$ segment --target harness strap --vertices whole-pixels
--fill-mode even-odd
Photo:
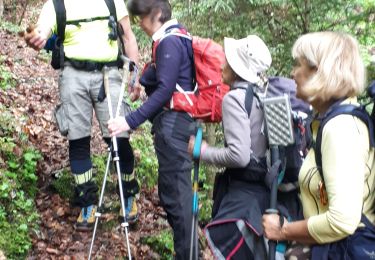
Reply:
[[[350,104],[345,104],[341,105],[337,101],[328,111],[321,120],[318,130],[314,149],[315,151],[315,159],[319,172],[321,176],[322,180],[324,180],[323,176],[322,165],[322,153],[321,149],[323,129],[327,122],[331,119],[339,115],[345,114],[354,116],[358,118],[365,123],[368,128],[369,132],[369,142],[371,147],[375,147],[374,126],[370,116],[365,110],[364,106],[358,106]]]
[[[101,17],[96,17],[83,19],[73,20],[66,21],[66,24],[70,25],[74,25],[79,26],[81,22],[82,23],[86,23],[95,21],[100,20],[108,20],[109,18],[109,16],[99,16]]]
[[[246,244],[253,253],[255,251],[254,244],[254,236],[249,230],[245,222],[246,221],[240,220],[236,221],[236,225],[243,237]]]
[[[212,239],[208,230],[206,230],[205,235],[211,250],[212,250],[212,252],[217,258],[218,259],[225,259],[224,255],[223,255],[219,249],[219,248],[216,247]]]
[[[121,67],[121,65],[118,61],[106,62],[102,62],[84,61],[72,59],[65,57],[65,62],[75,68],[75,69],[87,71],[94,71],[96,70],[101,71],[104,66],[111,67]]]
[[[58,36],[61,43],[63,43],[65,35],[66,17],[66,11],[65,7],[64,0],[53,0],[56,16],[57,32],[57,36]]]
[[[65,7],[64,0],[53,0],[53,3],[56,15],[57,33],[57,37],[55,41],[55,45],[54,48],[56,49],[52,59],[52,65],[55,69],[58,68],[62,68],[64,64],[64,48],[63,43],[65,38],[66,16],[66,11]],[[56,58],[53,57],[55,56]]]
[[[110,15],[114,17],[116,22],[117,22],[117,17],[115,5],[113,0],[105,0],[105,2],[109,10],[110,14]]]

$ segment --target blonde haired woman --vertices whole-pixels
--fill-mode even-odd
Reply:
[[[362,239],[362,233],[365,229],[368,235],[375,237],[375,230],[373,225],[375,221],[375,214],[373,207],[375,200],[375,184],[374,151],[369,144],[369,132],[366,124],[356,117],[342,114],[331,119],[324,127],[321,145],[322,176],[317,166],[314,148],[310,150],[301,168],[299,178],[302,202],[305,220],[290,223],[286,221],[281,227],[278,215],[263,215],[263,225],[266,237],[273,240],[293,240],[299,243],[312,245],[311,259],[355,259],[356,255],[351,255],[351,250],[361,246],[357,239]],[[359,105],[356,96],[364,90],[365,73],[357,42],[354,38],[347,34],[335,32],[316,32],[301,36],[295,43],[291,52],[296,63],[291,73],[297,84],[297,96],[311,104],[318,115],[312,125],[313,135],[317,133],[319,119],[323,118],[335,106],[346,104]],[[367,249],[369,259],[375,252],[375,239]],[[364,219],[370,221],[364,230]]]

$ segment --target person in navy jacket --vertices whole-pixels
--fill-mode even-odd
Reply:
[[[119,117],[108,121],[108,128],[112,136],[122,133],[131,129],[135,129],[149,119],[153,124],[152,131],[155,137],[154,143],[159,165],[158,190],[161,203],[167,214],[168,221],[173,230],[176,259],[188,259],[190,250],[191,221],[192,217],[192,187],[191,178],[192,162],[191,157],[188,153],[188,144],[190,135],[193,134],[193,126],[194,120],[188,113],[170,110],[166,108],[176,89],[176,84],[180,85],[185,91],[191,91],[193,87],[193,67],[192,58],[189,54],[191,50],[191,42],[183,38],[173,35],[165,37],[166,33],[173,28],[183,28],[175,19],[171,19],[171,6],[167,0],[130,0],[127,5],[129,11],[133,16],[138,18],[140,26],[146,34],[152,38],[153,42],[159,41],[155,50],[153,63],[143,72],[140,82],[144,84],[148,98],[141,107],[124,117]]]

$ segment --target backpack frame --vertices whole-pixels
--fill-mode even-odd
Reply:
[[[299,168],[301,167],[303,160],[307,153],[306,151],[311,141],[311,131],[306,131],[311,117],[311,111],[308,104],[297,98],[296,97],[296,90],[294,81],[290,79],[282,77],[269,77],[266,97],[275,97],[287,94],[291,104],[292,112],[294,143],[285,147],[279,146],[279,155],[282,165],[271,167],[265,177],[266,184],[270,187],[272,181],[278,174],[279,167],[281,167],[281,173],[279,177],[279,190],[286,192],[288,192],[299,188],[297,187]],[[262,105],[262,99],[253,91],[253,87],[251,85],[246,89],[245,106],[249,118],[251,113],[253,98],[256,97]],[[300,114],[306,114],[304,119]]]

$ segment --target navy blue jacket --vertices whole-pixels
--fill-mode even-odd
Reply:
[[[185,90],[190,91],[193,89],[193,70],[192,57],[190,57],[188,49],[189,43],[191,49],[191,41],[172,35],[163,39],[156,48],[155,65],[156,63],[156,87],[145,103],[135,111],[126,116],[126,120],[131,129],[135,129],[136,128],[145,121],[154,117],[157,113],[161,111],[166,104],[170,101],[174,91],[176,91],[176,82]]]

